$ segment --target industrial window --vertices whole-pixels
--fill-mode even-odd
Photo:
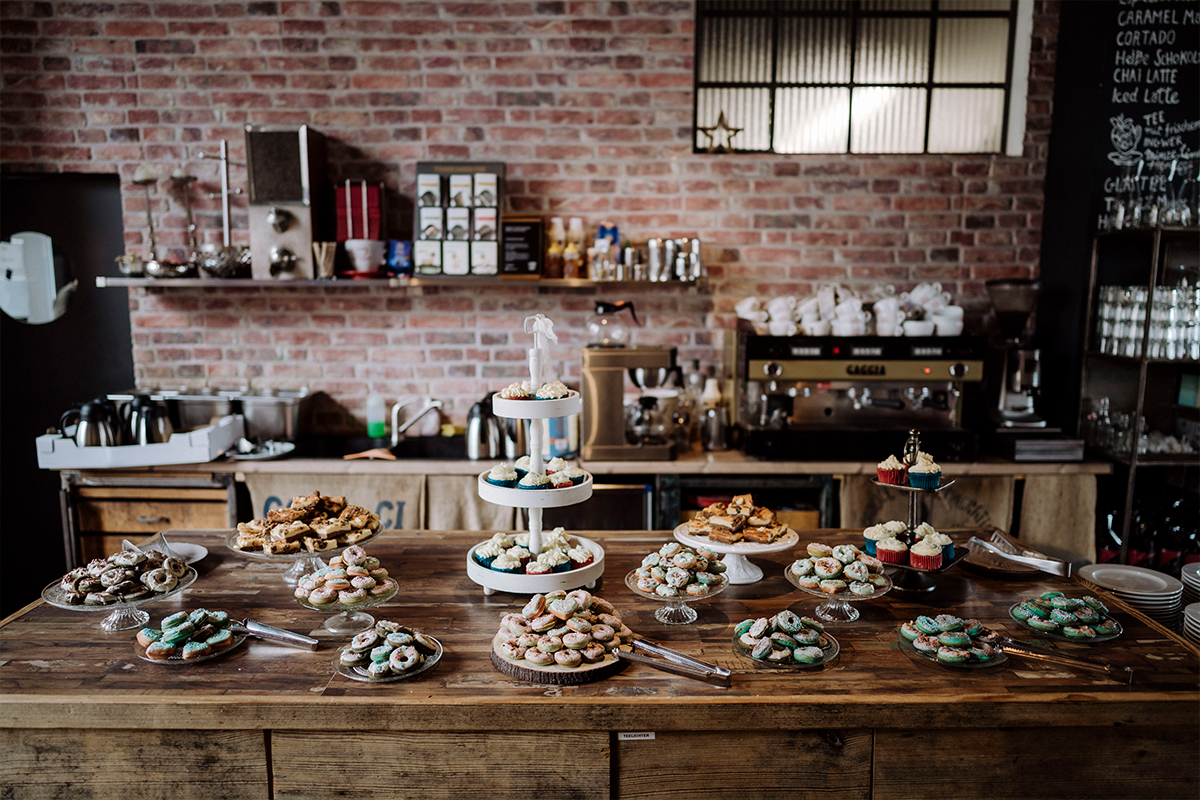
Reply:
[[[853,153],[1021,153],[1033,0],[701,0],[696,4],[694,152]]]

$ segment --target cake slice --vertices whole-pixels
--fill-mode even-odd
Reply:
[[[748,494],[738,495],[733,497],[730,505],[739,506],[746,506],[753,507],[754,505],[752,495]]]
[[[291,504],[291,508],[307,512],[309,512],[315,509],[319,503],[321,498],[319,491],[314,490],[310,495],[294,497]]]
[[[301,541],[281,541],[272,539],[268,539],[263,546],[263,552],[267,554],[292,554],[301,552]]]
[[[785,526],[777,524],[760,526],[752,526],[744,528],[742,532],[743,538],[747,541],[766,544],[772,543],[781,537]]]
[[[769,526],[775,523],[776,519],[776,514],[771,510],[764,507],[755,507],[747,519],[747,525],[757,527]]]
[[[305,523],[297,520],[292,522],[274,527],[271,531],[271,540],[289,542],[296,541],[305,535],[311,533],[312,529]]]
[[[336,519],[329,519],[321,518],[308,523],[313,532],[321,539],[334,540],[343,533],[349,532],[351,528],[349,523]]]
[[[310,537],[304,537],[303,542],[305,549],[309,552],[318,552],[335,549],[338,545],[336,539],[326,539]]]
[[[745,526],[745,518],[737,515],[726,514],[711,517],[708,521],[713,531],[721,530],[731,532],[738,532]]]
[[[280,508],[269,511],[267,515],[267,519],[274,523],[284,524],[293,522],[303,517],[305,513],[303,510],[292,508]]]
[[[720,528],[714,526],[708,533],[708,537],[711,541],[723,544],[734,544],[742,540],[742,533]]]
[[[688,520],[687,525],[688,533],[697,536],[705,536],[709,535],[711,528],[711,524],[705,519],[698,517]]]
[[[338,518],[341,521],[348,523],[352,529],[357,530],[363,528],[369,522],[370,512],[361,507],[352,505],[347,505]]]
[[[374,531],[366,528],[353,530],[340,536],[338,541],[348,544],[354,544],[370,537],[374,535]]]

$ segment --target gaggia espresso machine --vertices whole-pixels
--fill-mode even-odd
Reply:
[[[974,337],[853,337],[759,336],[741,327],[726,339],[726,365],[733,365],[731,401],[742,449],[749,455],[768,460],[876,461],[899,449],[910,429],[920,428],[925,449],[945,461],[974,460],[978,451],[978,435],[962,426],[964,401],[983,379],[986,339]]]

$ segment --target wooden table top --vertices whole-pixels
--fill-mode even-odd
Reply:
[[[808,615],[822,601],[788,584],[782,571],[796,556],[793,551],[754,557],[765,578],[693,604],[699,620],[687,626],[663,626],[653,618],[658,605],[635,595],[623,585],[625,575],[670,537],[666,532],[579,532],[602,543],[606,551],[605,576],[593,592],[612,601],[635,633],[734,671],[731,688],[721,688],[635,664],[614,678],[574,688],[520,683],[495,670],[487,655],[501,615],[522,608],[528,597],[499,593],[489,598],[466,576],[465,552],[484,537],[476,532],[387,532],[366,547],[401,583],[397,597],[368,613],[414,627],[440,639],[447,651],[437,668],[413,680],[371,686],[335,674],[331,659],[348,637],[332,637],[320,627],[327,614],[300,607],[280,577],[284,566],[244,557],[224,547],[224,531],[167,531],[168,539],[205,545],[209,555],[195,565],[201,577],[182,595],[145,606],[155,625],[167,614],[203,606],[319,637],[322,648],[312,653],[253,639],[227,655],[202,663],[176,666],[144,662],[134,653],[134,631],[104,633],[97,625],[104,615],[73,612],[36,602],[0,624],[0,728],[306,728],[357,729],[369,718],[371,728],[401,730],[642,730],[969,727],[1044,725],[1200,724],[1197,697],[1200,651],[1089,584],[1041,574],[1016,581],[971,572],[961,565],[937,576],[937,590],[926,594],[892,593],[857,605],[860,620],[828,627],[842,647],[838,659],[816,671],[781,671],[756,665],[732,653],[732,627],[744,618],[768,616],[786,608]],[[1004,634],[1062,652],[1134,668],[1134,682],[1128,686],[1098,674],[1012,658],[1004,665],[983,670],[954,669],[921,661],[898,648],[896,632],[901,622],[937,612],[975,618]],[[1102,597],[1125,629],[1120,639],[1093,645],[1044,641],[1010,621],[1006,610],[1016,601],[1050,589]],[[858,542],[861,532],[801,531],[800,544]]]

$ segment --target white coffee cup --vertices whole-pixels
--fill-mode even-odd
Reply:
[[[959,336],[963,331],[964,327],[962,319],[956,320],[943,317],[935,316],[933,319],[936,329],[936,336]]]
[[[964,317],[964,307],[955,305],[948,305],[936,311],[933,316],[956,320],[962,320]]]
[[[793,320],[797,302],[794,296],[781,296],[773,299],[767,304],[767,308],[772,320]]]
[[[924,307],[931,312],[936,313],[948,306],[952,300],[952,298],[949,292],[942,292],[933,295],[923,303]]]
[[[935,296],[942,294],[942,287],[940,283],[923,283],[914,288],[909,294],[909,299],[918,304],[923,305]]]
[[[876,317],[876,331],[877,335],[891,337],[904,335],[900,320],[897,316],[878,313]]]
[[[835,308],[835,315],[840,318],[847,319],[851,319],[862,316],[862,302],[856,298],[850,298],[838,304]]]
[[[735,304],[735,311],[739,317],[751,319],[750,314],[761,310],[760,301],[755,297],[747,297]]]
[[[832,335],[837,336],[854,336],[861,334],[861,321],[836,318],[830,322]]]
[[[900,303],[899,299],[895,297],[888,297],[877,301],[873,305],[873,309],[877,316],[894,316],[898,314]]]
[[[796,315],[801,318],[810,317],[820,318],[820,302],[818,298],[814,296],[799,303],[796,307]]]
[[[828,320],[823,320],[814,317],[809,321],[805,322],[802,326],[807,335],[812,336],[828,336],[831,332],[831,322]]]
[[[787,320],[772,320],[768,325],[768,330],[772,336],[793,336],[798,332],[798,328],[795,323]]]
[[[931,336],[934,334],[936,326],[933,320],[908,320],[903,323],[903,331],[906,336],[920,337]]]
[[[378,240],[362,239],[349,239],[344,242],[345,248],[355,270],[361,272],[368,272],[373,271],[384,263],[386,243]]]

